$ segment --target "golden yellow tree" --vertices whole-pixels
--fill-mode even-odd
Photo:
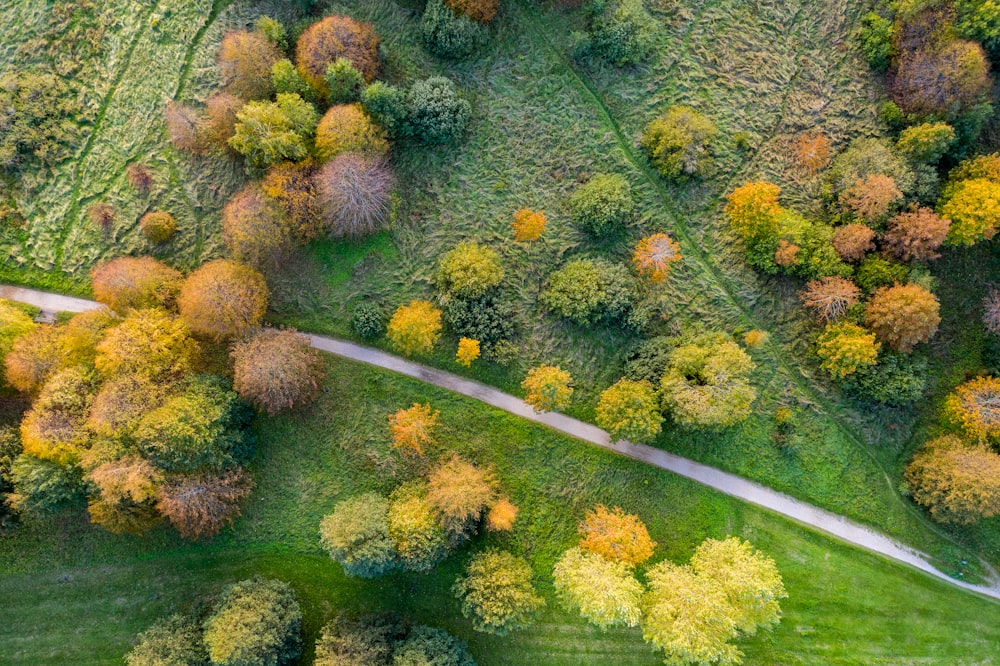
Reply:
[[[481,350],[479,340],[462,337],[459,341],[456,356],[456,362],[466,367],[470,367],[473,361],[479,358]]]
[[[424,451],[424,446],[433,443],[432,433],[438,424],[439,412],[432,410],[429,404],[422,405],[415,403],[408,409],[401,409],[389,417],[394,447],[422,455]]]
[[[442,326],[441,320],[442,312],[428,301],[420,300],[413,300],[408,304],[399,307],[393,315],[387,327],[387,336],[394,347],[405,354],[424,353],[430,351],[439,339]]]
[[[547,221],[544,213],[525,208],[517,211],[514,216],[513,227],[515,234],[515,241],[522,242],[528,242],[538,240],[545,230]]]
[[[565,409],[568,405],[573,391],[571,374],[567,371],[563,370],[558,366],[551,366],[543,365],[531,369],[521,385],[527,392],[525,401],[537,411],[553,411]]]
[[[652,557],[656,544],[651,538],[646,527],[637,515],[625,513],[619,506],[610,510],[603,505],[598,505],[588,513],[578,527],[578,532],[581,537],[579,546],[582,550],[598,554],[609,559],[621,561],[631,565],[640,564]]]

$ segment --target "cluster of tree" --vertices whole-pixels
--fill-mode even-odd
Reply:
[[[390,139],[409,137],[422,144],[451,142],[463,132],[471,116],[471,107],[448,78],[435,77],[415,82],[406,90],[375,79],[380,71],[379,40],[371,25],[334,14],[305,28],[295,46],[295,63],[286,57],[287,42],[283,25],[264,16],[255,31],[230,32],[224,37],[217,58],[223,88],[206,101],[204,113],[172,101],[164,113],[172,143],[179,149],[192,152],[214,150],[233,151],[243,157],[249,172],[263,176],[233,197],[223,210],[223,236],[232,257],[258,267],[277,262],[289,248],[325,236],[358,238],[383,229],[390,219],[394,176],[388,162]]]
[[[464,643],[445,631],[437,628],[421,625],[409,625],[396,614],[372,614],[354,618],[343,616],[336,617],[325,625],[316,644],[315,666],[476,666]]]
[[[207,617],[199,618],[177,614],[161,620],[139,635],[136,644],[124,659],[127,666],[162,666],[166,664],[194,666],[284,666],[296,662],[302,654],[302,614],[293,589],[283,581],[256,578],[235,583],[225,588],[212,605]]]
[[[729,641],[777,624],[780,617],[779,600],[787,596],[775,562],[743,540],[731,537],[721,541],[708,539],[697,548],[688,565],[678,566],[666,560],[650,567],[645,574],[646,586],[637,579],[634,568],[652,558],[656,546],[641,519],[616,507],[611,510],[599,505],[579,524],[580,542],[559,556],[553,571],[556,593],[563,607],[602,629],[616,626],[641,627],[644,638],[666,654],[666,663],[739,664],[740,651]]]
[[[499,493],[499,484],[490,470],[480,468],[454,455],[436,464],[426,478],[405,483],[398,487],[387,497],[374,492],[366,493],[338,502],[332,513],[324,518],[320,527],[321,544],[331,557],[342,565],[347,575],[365,578],[378,577],[397,570],[428,571],[483,527],[492,531],[511,529],[517,514],[517,507]]]

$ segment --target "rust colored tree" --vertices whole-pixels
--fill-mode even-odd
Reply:
[[[424,454],[424,447],[434,442],[433,433],[438,424],[439,411],[432,411],[429,403],[424,405],[415,402],[409,409],[401,409],[389,416],[389,421],[394,447],[420,455]]]
[[[256,267],[275,266],[284,257],[293,245],[292,230],[289,222],[278,205],[270,203],[257,186],[249,185],[235,195],[224,207],[222,213],[222,223],[223,239],[233,258]]]
[[[169,479],[161,486],[157,494],[157,509],[178,531],[183,538],[193,540],[213,536],[233,522],[240,512],[240,503],[251,493],[252,481],[241,469],[231,469],[217,476],[204,475],[182,476]]]
[[[892,206],[903,198],[903,194],[897,186],[893,178],[883,174],[874,174],[857,181],[850,187],[840,194],[840,204],[860,218],[868,222],[874,222],[885,216],[890,210]]]
[[[291,330],[262,329],[253,334],[250,338],[235,345],[232,354],[234,365],[233,389],[243,398],[270,415],[310,403],[318,394],[324,372],[324,366],[319,353],[310,346],[308,337]]]
[[[901,261],[925,261],[938,258],[940,255],[937,251],[947,237],[951,221],[936,214],[930,209],[922,207],[898,214],[889,220],[888,227],[882,238],[884,248]]]
[[[844,315],[850,307],[858,303],[860,296],[860,290],[851,280],[835,276],[829,276],[807,282],[804,289],[799,294],[804,306],[817,318],[826,321],[831,321]]]
[[[1000,514],[1000,455],[983,445],[968,445],[952,434],[930,440],[907,467],[905,477],[915,500],[928,509],[936,520],[949,523],[968,524]]]
[[[664,282],[667,278],[672,264],[681,260],[680,246],[665,233],[657,233],[640,240],[633,251],[633,262],[639,275],[654,283]]]
[[[191,274],[184,283],[178,297],[178,306],[182,317],[193,334],[217,340],[222,340],[241,336],[260,325],[268,306],[268,290],[263,276],[248,266],[229,260],[217,259],[203,265]]]
[[[205,117],[199,129],[199,135],[203,143],[214,145],[221,150],[228,152],[232,150],[228,140],[235,135],[238,113],[244,105],[244,101],[234,95],[222,92],[210,96],[206,101]]]
[[[173,306],[181,285],[183,278],[180,272],[151,257],[122,257],[96,265],[90,272],[92,288],[97,301],[118,312],[159,306],[168,308]]]
[[[813,176],[829,164],[831,158],[830,141],[825,135],[819,132],[802,134],[794,142],[792,148],[793,158],[797,166],[808,174]]]
[[[283,57],[276,47],[260,32],[233,31],[225,34],[216,58],[216,63],[222,78],[222,86],[228,92],[244,100],[267,99],[273,94],[274,88],[271,77],[271,67]]]
[[[279,207],[287,219],[294,236],[303,241],[312,241],[324,233],[323,212],[318,203],[316,189],[313,177],[316,168],[310,159],[302,162],[282,162],[270,168],[259,185],[260,190],[269,202]]]
[[[647,561],[653,554],[656,544],[651,538],[645,525],[637,515],[625,513],[619,506],[610,510],[603,505],[597,505],[594,510],[588,512],[577,528],[581,537],[579,546],[582,550],[598,554],[608,559],[623,562],[631,566]]]
[[[184,152],[193,153],[199,152],[201,148],[199,133],[200,121],[198,113],[191,107],[175,101],[168,101],[164,111],[164,117],[170,142],[175,148]]]
[[[868,328],[875,332],[879,339],[897,351],[907,352],[912,350],[917,343],[929,341],[937,331],[941,319],[939,315],[939,302],[935,295],[917,284],[897,285],[890,287],[884,287],[875,291],[865,310],[865,321]]]
[[[853,262],[860,262],[867,253],[875,249],[874,239],[876,235],[875,231],[865,224],[854,223],[837,228],[832,240],[833,247],[844,261]]]
[[[313,24],[302,33],[296,46],[297,66],[300,73],[313,88],[325,95],[328,91],[325,75],[328,66],[338,58],[347,58],[363,76],[366,83],[370,83],[376,77],[379,67],[378,45],[380,40],[370,24],[357,22],[349,17],[333,15],[325,18]]]

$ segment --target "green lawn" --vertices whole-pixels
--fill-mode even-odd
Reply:
[[[27,524],[0,542],[0,638],[0,664],[117,663],[135,633],[166,612],[192,609],[200,598],[241,577],[258,573],[291,581],[304,604],[308,644],[324,621],[339,611],[398,610],[415,620],[445,627],[467,640],[481,665],[655,664],[659,662],[635,630],[600,633],[560,610],[551,590],[551,567],[558,554],[575,541],[575,523],[597,501],[639,513],[659,545],[654,559],[685,561],[703,538],[741,535],[776,559],[789,593],[778,630],[743,642],[747,664],[995,664],[1000,653],[1000,606],[884,560],[841,545],[788,522],[674,476],[616,456],[419,382],[343,361],[329,361],[330,377],[321,399],[303,415],[258,422],[261,449],[253,467],[257,485],[243,516],[233,529],[205,544],[184,544],[164,529],[142,538],[110,535],[70,511],[48,524]],[[385,491],[424,470],[421,462],[402,462],[390,450],[385,414],[414,401],[428,401],[441,412],[442,434],[432,457],[454,449],[478,463],[494,465],[504,488],[523,510],[511,535],[479,537],[428,575],[399,575],[368,582],[349,579],[318,547],[317,524],[338,500],[370,488]],[[536,627],[503,640],[476,634],[460,615],[448,589],[471,552],[489,545],[508,548],[530,559],[548,606]]]

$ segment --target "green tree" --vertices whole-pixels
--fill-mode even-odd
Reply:
[[[857,36],[863,53],[871,68],[878,72],[883,72],[888,69],[891,63],[893,30],[893,22],[875,12],[869,12],[862,17],[862,25]]]
[[[427,498],[427,484],[411,482],[398,487],[391,495],[388,518],[389,522],[389,535],[394,543],[397,556],[404,567],[412,571],[423,572],[429,571],[444,558],[447,552],[447,535],[437,520],[434,508]]]
[[[563,607],[569,612],[579,612],[583,618],[602,629],[617,626],[635,626],[639,624],[641,613],[640,603],[643,593],[643,586],[634,576],[628,562],[609,560],[595,553],[589,553],[577,548],[571,548],[563,553],[556,562],[553,574],[556,593]]]
[[[294,592],[288,584],[280,581],[257,578],[235,583],[224,590],[212,614],[204,623],[204,640],[213,666],[283,666],[297,660],[301,654],[301,636],[302,614]]]
[[[328,91],[327,99],[332,104],[343,104],[357,101],[365,79],[362,74],[348,58],[338,58],[327,67],[324,78]]]
[[[638,382],[623,378],[601,394],[596,410],[596,423],[609,432],[613,440],[624,438],[637,442],[649,441],[660,433],[662,420],[655,392],[648,382]]]
[[[463,242],[443,255],[439,261],[436,276],[436,284],[441,291],[461,299],[472,299],[481,297],[500,284],[504,276],[504,270],[498,253],[489,247],[473,242]]]
[[[360,98],[361,103],[366,113],[385,129],[389,137],[394,137],[403,132],[407,121],[408,111],[406,103],[406,92],[395,86],[379,81],[375,81],[363,89]]]
[[[391,666],[394,645],[405,637],[406,629],[400,618],[390,614],[377,614],[364,616],[354,619],[338,616],[324,626],[316,643],[316,658],[313,666]]]
[[[389,535],[389,500],[375,493],[367,493],[338,502],[332,513],[323,518],[320,528],[320,542],[333,559],[342,565],[347,575],[363,578],[374,578],[390,572],[397,566],[394,543]]]
[[[621,230],[634,211],[635,205],[629,182],[618,174],[597,174],[575,190],[568,201],[573,220],[596,236],[605,236]]]
[[[11,467],[11,482],[15,490],[7,500],[18,511],[37,514],[50,513],[82,497],[84,489],[79,469],[71,465],[65,465],[22,454],[16,457]]]
[[[750,415],[750,408],[756,397],[756,390],[749,384],[749,375],[756,366],[747,354],[727,336],[720,334],[706,334],[678,347],[671,353],[669,363],[660,383],[662,406],[678,424],[687,427],[729,427],[744,420]]]
[[[902,131],[897,142],[897,148],[905,155],[916,161],[931,164],[936,164],[954,143],[956,138],[955,130],[951,125],[941,122],[933,122],[912,126]]]
[[[129,653],[125,655],[126,666],[208,666],[210,662],[202,641],[201,630],[192,620],[179,614],[175,614],[154,624],[146,630],[139,634],[137,643]]]
[[[427,0],[421,22],[421,32],[425,43],[430,50],[439,57],[458,60],[468,57],[481,45],[487,41],[490,33],[485,26],[463,14],[458,14],[442,0]]]
[[[580,325],[593,324],[600,320],[627,322],[637,296],[635,280],[626,267],[600,259],[571,259],[562,267],[550,275],[548,282],[541,295],[541,300],[551,311]]]
[[[678,179],[703,175],[710,166],[710,143],[717,133],[717,129],[710,119],[703,114],[688,106],[678,106],[669,109],[648,124],[642,137],[641,144],[662,176],[671,179]]]
[[[444,77],[433,77],[417,81],[411,85],[406,94],[406,112],[405,135],[413,137],[424,144],[438,144],[451,142],[459,137],[465,130],[471,118],[472,112],[471,104],[462,95],[451,79]],[[428,6],[442,2],[442,0],[429,0]]]
[[[599,56],[620,67],[641,62],[648,56],[653,47],[658,26],[656,22],[646,10],[641,0],[611,0],[594,6],[597,11],[592,20],[591,32],[592,48]]]
[[[453,590],[460,602],[463,615],[472,620],[473,626],[477,631],[503,636],[531,625],[538,610],[544,606],[544,600],[535,591],[532,584],[533,571],[525,560],[505,551],[487,550],[473,556],[465,570],[465,574],[456,580]]]
[[[419,625],[413,627],[406,639],[398,644],[393,659],[392,666],[477,666],[469,654],[465,644],[443,630]]]

